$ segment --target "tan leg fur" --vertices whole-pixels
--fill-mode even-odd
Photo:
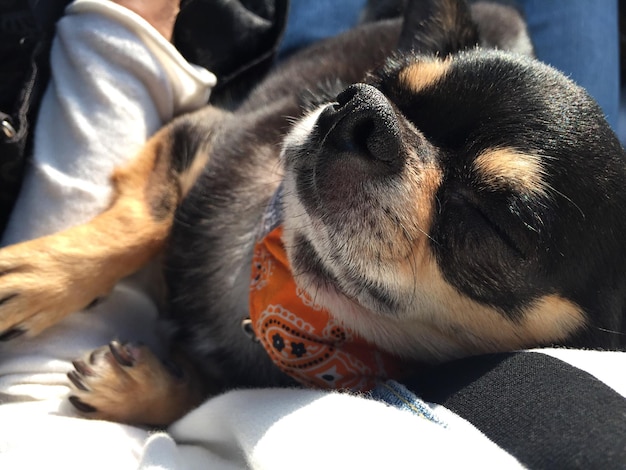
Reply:
[[[68,315],[86,307],[95,300],[106,295],[120,279],[133,273],[159,253],[172,225],[174,210],[203,163],[195,162],[179,174],[172,166],[173,136],[167,126],[154,136],[135,159],[126,166],[115,171],[113,178],[114,195],[109,209],[85,224],[48,236],[6,247],[0,251],[0,340],[8,340],[20,335],[33,336],[58,322]]]

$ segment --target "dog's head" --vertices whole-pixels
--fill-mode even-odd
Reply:
[[[556,70],[524,56],[473,47],[477,39],[464,4],[448,0],[430,4],[428,15],[445,19],[430,22],[430,30],[410,36],[412,52],[399,53],[361,83],[348,87],[332,103],[317,109],[296,125],[285,141],[285,242],[297,281],[320,304],[372,341],[399,354],[431,361],[472,353],[512,349],[552,343],[611,344],[620,328],[625,289],[623,235],[626,222],[626,162],[623,150],[594,101],[585,92]]]

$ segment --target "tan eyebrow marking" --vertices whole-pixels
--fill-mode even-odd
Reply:
[[[483,183],[495,189],[512,188],[522,193],[546,196],[549,187],[544,178],[545,172],[542,162],[542,157],[532,154],[522,153],[510,148],[488,150],[479,155],[474,161],[473,166],[475,170],[481,177]]]
[[[408,66],[399,73],[398,78],[400,86],[416,93],[434,85],[445,76],[450,67],[450,60],[442,60],[436,59],[431,61],[422,61],[416,62]]]

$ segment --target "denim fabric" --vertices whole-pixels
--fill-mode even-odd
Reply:
[[[447,427],[446,423],[441,420],[433,411],[430,406],[402,384],[392,380],[380,383],[376,388],[369,392],[369,396],[373,399],[384,402],[401,410],[410,412],[442,426]]]
[[[355,25],[358,21],[359,15],[367,0],[291,0],[290,9],[287,21],[287,25],[279,53],[283,56],[294,50],[318,40],[336,35]]]
[[[601,106],[612,129],[617,130],[619,99],[619,55],[618,4],[617,0],[592,1],[588,0],[518,0],[524,10],[530,33],[538,59],[551,65],[560,70],[589,92]]]

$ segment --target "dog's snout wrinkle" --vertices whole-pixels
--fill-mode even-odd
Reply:
[[[401,137],[398,119],[391,105],[385,96],[373,86],[362,84],[357,84],[349,87],[338,96],[336,102],[328,106],[319,117],[318,126],[323,137],[323,144],[334,151],[345,152],[394,166],[401,163]]]

